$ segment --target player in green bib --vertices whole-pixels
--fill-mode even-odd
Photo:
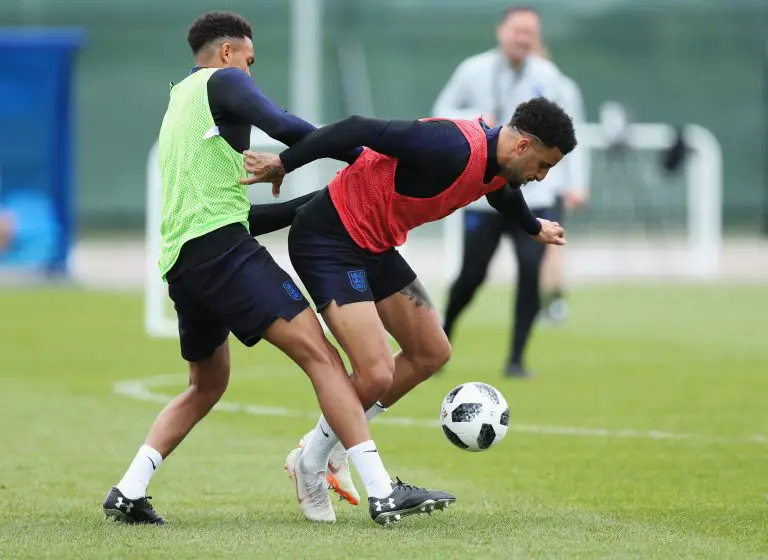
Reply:
[[[228,336],[230,332],[246,346],[254,346],[262,337],[283,351],[308,374],[329,424],[339,436],[370,492],[369,498],[384,500],[394,490],[368,429],[364,411],[335,348],[327,341],[318,319],[291,278],[252,236],[289,226],[296,211],[311,195],[282,204],[251,207],[240,180],[245,177],[242,152],[249,148],[251,127],[256,126],[284,144],[293,145],[316,128],[276,106],[254,85],[248,69],[254,60],[251,26],[241,17],[231,13],[213,12],[200,17],[189,29],[188,42],[195,56],[195,66],[185,79],[172,86],[169,104],[159,134],[159,154],[162,185],[162,246],[158,273],[165,279],[178,316],[181,353],[189,365],[189,387],[163,409],[122,479],[110,491],[102,507],[108,516],[124,522],[161,524],[165,521],[156,513],[145,494],[151,478],[158,467],[219,400],[227,387],[230,371]],[[330,504],[325,472],[304,472],[297,468],[291,475],[296,482],[300,506],[306,517],[314,521],[335,522],[335,514]],[[337,156],[348,163],[357,157],[359,150]]]

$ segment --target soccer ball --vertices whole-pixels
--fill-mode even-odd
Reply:
[[[440,420],[443,432],[451,443],[462,450],[474,452],[487,450],[499,443],[507,433],[509,421],[509,410],[506,400],[500,392],[488,384],[477,382],[470,382],[458,386],[451,390],[442,402]]]

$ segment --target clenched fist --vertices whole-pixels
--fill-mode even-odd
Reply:
[[[552,244],[561,246],[566,245],[566,241],[564,237],[564,230],[559,223],[550,221],[545,219],[538,219],[542,227],[541,231],[533,238],[538,242],[544,245]]]

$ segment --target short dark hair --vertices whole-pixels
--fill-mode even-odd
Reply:
[[[233,12],[208,12],[200,17],[189,27],[187,40],[194,54],[197,54],[200,50],[213,41],[227,37],[240,39],[247,38],[252,39],[252,29],[249,23],[241,16]]]
[[[532,13],[540,17],[540,14],[538,10],[532,6],[524,5],[520,5],[518,6],[513,6],[505,9],[500,18],[499,23],[504,23],[508,18],[514,14],[519,13]]]
[[[537,97],[518,105],[508,125],[516,128],[523,133],[527,133],[536,137],[547,147],[557,147],[565,155],[572,151],[577,144],[572,119],[559,105],[543,97]]]

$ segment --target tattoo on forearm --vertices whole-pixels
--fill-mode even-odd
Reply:
[[[434,307],[425,289],[418,279],[417,279],[404,289],[399,292],[408,297],[410,301],[414,302],[417,307],[425,306],[430,309],[433,309]]]

